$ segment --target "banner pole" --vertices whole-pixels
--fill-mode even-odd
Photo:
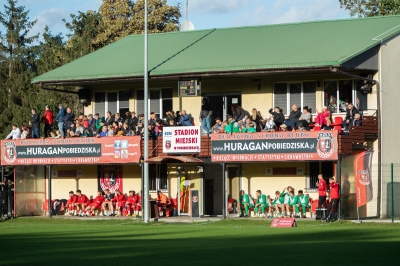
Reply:
[[[357,204],[357,211],[358,223],[360,223],[359,212],[359,208]]]
[[[51,181],[52,183],[51,176],[51,166],[49,165],[47,166],[48,174],[48,217],[51,218],[52,218],[52,186]]]
[[[395,164],[391,163],[391,201],[392,205],[391,212],[392,223],[394,223],[394,165]]]

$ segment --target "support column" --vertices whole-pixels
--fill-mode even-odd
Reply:
[[[223,219],[226,219],[227,215],[226,210],[227,199],[226,194],[226,164],[224,163],[222,163],[223,183],[222,181],[223,192],[222,194],[223,198],[222,211],[222,215]]]
[[[51,218],[52,218],[52,191],[51,174],[51,166],[49,165],[47,166],[48,170],[48,217]]]
[[[337,211],[338,216],[338,220],[342,219],[341,218],[341,204],[342,206],[341,197],[342,193],[341,180],[341,161],[342,159],[340,155],[339,156],[338,161],[337,161],[336,178],[337,183],[340,185],[340,190],[339,192],[340,198],[338,206],[338,213]]]

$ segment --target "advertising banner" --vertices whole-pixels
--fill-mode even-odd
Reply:
[[[357,155],[354,161],[354,173],[356,184],[357,207],[362,206],[373,199],[373,195],[371,175],[371,167],[373,151],[367,151],[361,153]]]
[[[185,153],[193,153],[200,152],[201,146],[201,131],[200,126],[181,126],[179,127],[163,127],[163,153],[180,153],[178,154]]]
[[[1,140],[1,165],[57,165],[80,164],[113,164],[138,163],[140,159],[140,136],[134,136],[130,137],[115,137],[93,138],[85,138],[45,139]]]
[[[267,132],[247,133],[225,134],[211,134],[212,146],[212,155],[211,157],[213,162],[235,162],[258,161],[331,161],[338,160],[338,131],[307,131],[301,132],[292,131],[288,132]]]
[[[274,218],[271,223],[271,226],[269,227],[276,227],[274,228],[281,227],[297,227],[297,226],[296,222],[294,218]]]

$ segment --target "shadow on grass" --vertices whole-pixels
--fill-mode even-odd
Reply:
[[[15,227],[0,227],[1,248],[6,256],[1,259],[0,264],[9,265],[29,264],[34,265],[113,265],[117,264],[132,265],[136,264],[145,265],[242,265],[279,263],[301,265],[327,265],[331,264],[350,265],[395,265],[395,256],[399,246],[400,234],[400,226],[355,225],[347,223],[330,225],[310,222],[300,223],[298,228],[275,229],[269,227],[269,223],[248,221],[228,221],[206,224],[173,225],[161,224],[157,226],[134,223],[122,225],[116,222],[74,222],[62,223],[47,220],[34,222],[35,226],[27,226],[29,221],[17,222]]]

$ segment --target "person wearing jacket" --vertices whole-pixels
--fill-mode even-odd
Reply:
[[[277,129],[278,128],[283,124],[283,123],[285,119],[284,115],[281,112],[281,111],[280,107],[274,107],[269,110],[269,112],[273,117],[273,121],[275,124]]]
[[[299,207],[301,207],[302,211],[302,218],[306,218],[306,209],[310,207],[311,207],[309,203],[309,199],[308,195],[305,194],[304,195],[302,190],[299,190],[297,195],[298,199],[297,203],[295,206],[296,213],[296,217],[300,217],[300,212]]]
[[[261,190],[257,190],[256,193],[256,203],[254,209],[254,216],[252,217],[260,217],[264,218],[265,216],[265,208],[268,208],[269,206],[268,201],[267,203],[267,198],[265,194],[262,194]],[[261,215],[259,215],[259,208],[261,211]]]
[[[41,120],[42,123],[43,121],[45,125],[44,128],[44,137],[46,138],[50,136],[50,132],[52,131],[53,117],[53,113],[50,109],[48,105],[45,106],[45,111]]]
[[[40,138],[40,121],[39,116],[36,112],[36,109],[33,108],[31,111],[32,114],[31,119],[29,122],[29,124],[32,128],[32,138]]]
[[[207,132],[205,133],[210,134],[211,128],[211,119],[212,113],[213,113],[210,105],[207,100],[207,98],[203,98],[202,101],[201,112],[200,110],[199,121],[201,122],[203,129]]]
[[[283,206],[284,199],[282,197],[280,192],[278,191],[275,192],[275,197],[273,201],[272,200],[272,204],[276,212],[276,217],[280,217],[282,213],[282,217],[284,217],[284,204]]]
[[[74,115],[70,107],[69,106],[66,110],[66,112],[64,118],[64,122],[65,130],[66,130],[70,129],[71,125],[74,121]]]
[[[289,115],[289,118],[285,120],[284,124],[291,127],[291,128],[295,128],[296,127],[298,122],[301,115],[302,114],[300,110],[296,104],[293,104],[292,109],[292,110]]]
[[[326,182],[322,174],[319,174],[318,177],[319,181],[318,186],[318,192],[319,196],[318,203],[318,208],[321,208],[323,205],[325,209],[326,207],[327,209],[326,198],[326,193],[327,189]]]
[[[329,178],[330,194],[330,203],[331,209],[330,207],[330,212],[327,218],[327,221],[331,222],[338,218],[336,218],[336,216],[338,208],[338,206],[340,198],[340,186],[336,181],[334,177],[330,177],[332,178]]]
[[[56,116],[56,120],[58,124],[58,128],[60,132],[62,137],[64,137],[65,133],[64,128],[64,118],[66,110],[65,109],[62,104],[59,104],[58,107],[59,108],[58,112]]]
[[[187,111],[183,110],[182,109],[180,119],[178,125],[181,126],[192,126],[191,119],[190,115],[185,112]]]
[[[11,138],[12,140],[16,140],[21,138],[21,130],[16,126],[18,125],[14,124],[12,126],[12,130],[9,134],[5,139],[6,140]]]
[[[240,213],[240,217],[249,217],[249,212],[250,200],[251,200],[248,194],[245,193],[244,190],[241,190],[239,194],[239,203]],[[244,213],[245,210],[245,215]]]
[[[345,131],[348,130],[349,126],[350,125],[352,121],[355,116],[355,114],[359,114],[359,111],[354,107],[352,103],[349,103],[346,111],[346,115],[344,120],[343,123],[343,127]]]

